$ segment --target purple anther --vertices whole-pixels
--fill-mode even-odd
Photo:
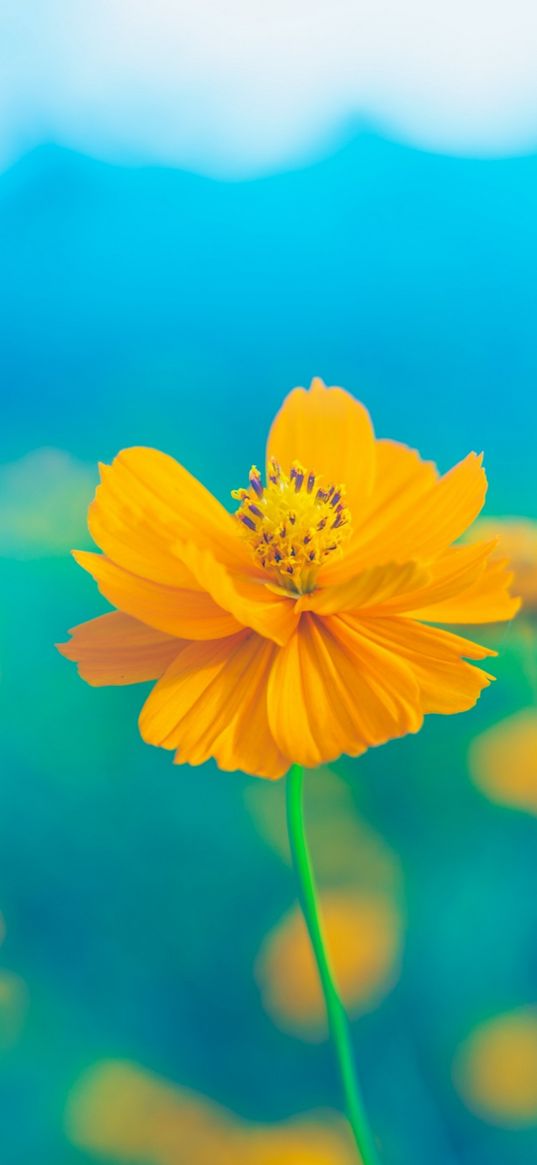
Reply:
[[[254,504],[250,504],[248,508],[256,517],[263,518],[263,512]]]
[[[332,497],[330,503],[331,506],[336,506],[339,501],[340,501],[341,497],[341,493],[336,491]]]
[[[279,484],[281,470],[278,462],[273,458],[271,458],[271,467],[272,471],[269,475],[269,479],[271,483],[275,484]]]
[[[241,515],[240,520],[250,529],[255,532],[257,531],[257,527],[252,519],[245,515]]]
[[[307,493],[311,493],[315,482],[315,474],[311,473],[308,476],[306,489],[307,488]]]
[[[251,487],[259,499],[263,496],[263,486],[260,479],[260,475],[257,473],[250,473],[249,480]]]
[[[301,471],[295,471],[294,474],[295,488],[295,492],[299,492],[302,486],[304,478],[304,473]]]

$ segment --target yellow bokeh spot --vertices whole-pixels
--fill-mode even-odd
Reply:
[[[19,975],[7,969],[0,969],[0,1050],[5,1051],[17,1043],[23,1028],[28,1008],[28,992],[25,982]]]
[[[402,878],[399,862],[382,837],[358,816],[349,784],[326,765],[306,772],[305,808],[308,838],[317,879],[323,888],[344,886],[349,889],[354,886],[357,891],[379,890],[400,898]],[[291,861],[286,821],[286,796],[285,781],[276,783],[250,782],[245,788],[245,800],[259,832],[266,842],[290,865]]]
[[[94,1065],[77,1081],[68,1100],[66,1115],[66,1132],[71,1141],[83,1150],[133,1165],[275,1165],[351,1165],[357,1160],[344,1122],[319,1117],[302,1119],[269,1126],[251,1125],[204,1097],[172,1085],[129,1061],[105,1061]]]
[[[20,559],[29,559],[64,554],[81,541],[87,543],[86,520],[87,505],[95,486],[95,471],[63,450],[51,448],[34,449],[18,460],[0,467],[0,555]]]
[[[226,1111],[186,1090],[172,1086],[158,1077],[126,1061],[106,1061],[95,1065],[78,1081],[69,1098],[66,1116],[67,1133],[74,1143],[84,1149],[114,1156],[123,1162],[141,1162],[145,1165],[206,1165],[211,1161],[216,1165],[236,1165],[236,1147],[233,1126]]]
[[[466,537],[467,541],[487,541],[498,538],[498,544],[493,554],[493,560],[508,560],[510,568],[514,571],[513,593],[521,597],[523,609],[537,611],[537,522],[524,517],[499,518],[492,517],[476,521]]]
[[[520,808],[537,814],[537,710],[526,709],[498,723],[472,741],[469,757],[470,772],[475,782],[484,793],[496,802]]]
[[[346,1006],[353,1013],[368,1011],[396,982],[399,969],[401,934],[400,918],[392,902],[384,896],[344,891],[329,891],[321,894],[321,912],[326,940],[335,977]],[[256,974],[266,1009],[280,1026],[313,1039],[322,1038],[326,1029],[324,1004],[309,940],[301,912],[298,906],[289,912],[265,940],[256,964]]]
[[[245,1134],[241,1148],[240,1165],[359,1165],[355,1148],[350,1139],[350,1135],[344,1126],[329,1128],[311,1119],[287,1123],[275,1128],[265,1127]]]
[[[528,1008],[495,1017],[473,1031],[458,1053],[454,1064],[454,1078],[458,1091],[470,1109],[482,1118],[499,1125],[519,1127],[537,1124],[537,1011]]]

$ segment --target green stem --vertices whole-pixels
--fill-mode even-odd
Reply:
[[[309,850],[305,832],[303,806],[303,768],[299,765],[292,765],[287,777],[287,824],[293,862],[299,885],[301,903],[322,987],[331,1035],[341,1075],[347,1115],[363,1165],[380,1165],[378,1154],[368,1122],[355,1070],[348,1025],[344,1009],[335,984],[320,920],[317,893]]]

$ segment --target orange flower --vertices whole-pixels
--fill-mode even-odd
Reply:
[[[274,421],[268,440],[266,486],[253,466],[246,489],[234,492],[240,503],[236,515],[229,514],[178,462],[150,448],[129,448],[101,470],[101,483],[89,511],[89,529],[103,555],[79,551],[74,558],[94,576],[104,597],[119,609],[74,629],[72,641],[59,649],[78,664],[82,678],[95,685],[158,681],[141,711],[140,732],[148,743],[175,750],[177,761],[199,764],[214,756],[220,767],[277,779],[293,761],[311,768],[345,753],[357,756],[369,747],[420,729],[425,712],[456,713],[472,706],[493,677],[468,663],[494,654],[491,650],[428,624],[496,621],[511,618],[519,603],[508,595],[510,576],[504,564],[489,560],[494,543],[453,546],[482,508],[487,487],[480,457],[472,453],[443,477],[414,451],[390,440],[376,440],[367,410],[345,391],[315,379],[309,390],[293,389]]]

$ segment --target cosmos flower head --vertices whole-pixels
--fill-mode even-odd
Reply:
[[[61,653],[77,662],[81,676],[93,685],[157,681],[140,714],[140,732],[148,743],[174,750],[176,762],[197,765],[213,756],[222,769],[280,778],[293,762],[312,767],[419,730],[427,713],[456,713],[472,707],[493,676],[473,665],[494,651],[433,624],[474,624],[511,619],[519,604],[509,593],[511,577],[505,562],[493,558],[494,541],[454,546],[478,515],[484,503],[487,483],[481,456],[471,453],[445,476],[413,450],[392,440],[376,439],[368,412],[352,395],[315,378],[309,389],[295,388],[286,399],[269,432],[265,475],[252,466],[245,486],[233,492],[237,509],[231,514],[176,460],[151,448],[127,448],[101,470],[101,482],[89,512],[89,530],[102,553],[77,552],[74,558],[92,575],[114,611],[74,628]]]

